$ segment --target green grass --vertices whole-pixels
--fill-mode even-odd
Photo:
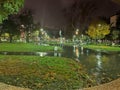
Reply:
[[[53,51],[54,50],[54,46],[47,46],[37,45],[30,43],[0,43],[0,51],[6,51],[19,52],[34,52],[39,51],[43,52],[48,51]],[[61,51],[62,50],[60,47],[57,49]]]
[[[22,87],[26,87],[30,88],[34,90],[74,90],[83,87],[87,87],[88,85],[92,85],[94,84],[94,80],[89,77],[86,73],[81,64],[77,62],[67,58],[49,57],[28,56],[6,56],[0,55],[0,82],[2,82],[13,85]]]
[[[83,45],[84,48],[88,48],[91,49],[96,50],[109,51],[120,51],[120,47],[119,47],[114,46],[116,47],[112,46],[99,45]]]

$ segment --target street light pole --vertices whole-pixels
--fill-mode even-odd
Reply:
[[[60,45],[61,47],[63,43],[62,38],[62,31],[60,29],[59,33],[60,39]]]

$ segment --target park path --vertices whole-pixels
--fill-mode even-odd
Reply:
[[[97,86],[89,88],[79,89],[80,90],[120,90],[120,78],[118,79],[108,83]]]
[[[0,90],[30,90],[32,89],[23,88],[10,85],[4,84],[5,83],[0,83]]]

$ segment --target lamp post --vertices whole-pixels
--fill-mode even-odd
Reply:
[[[78,35],[79,33],[79,29],[76,29],[75,34]]]
[[[41,28],[40,30],[42,33],[43,29],[43,28]]]
[[[98,24],[99,27],[101,27],[101,24]]]
[[[99,36],[101,28],[101,24],[98,24],[97,36],[97,41],[99,44],[100,39],[99,41]]]
[[[20,26],[20,30],[21,34],[20,37],[20,41],[25,42],[26,42],[25,37],[26,39],[25,30],[24,32],[25,26],[23,24]]]
[[[62,36],[62,31],[60,29],[59,33],[60,39],[60,45],[61,47],[63,43]]]
[[[78,39],[79,29],[76,29],[75,34],[76,38],[75,42],[76,40],[76,43],[78,43]]]

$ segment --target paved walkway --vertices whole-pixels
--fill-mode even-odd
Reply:
[[[0,83],[0,90],[30,90],[32,89],[22,88],[18,87],[9,85],[2,83]]]
[[[79,89],[80,90],[120,90],[120,78],[118,79],[108,83],[97,86],[89,88]]]

